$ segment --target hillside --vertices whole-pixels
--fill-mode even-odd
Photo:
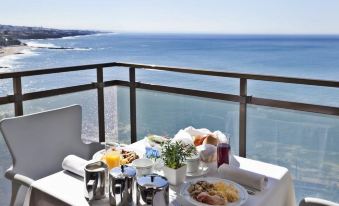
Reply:
[[[81,30],[64,30],[47,28],[39,27],[14,26],[8,25],[0,25],[0,46],[5,46],[22,45],[24,44],[20,42],[20,39],[37,39],[56,38],[60,38],[69,36],[73,36],[86,35],[98,33],[97,31]]]

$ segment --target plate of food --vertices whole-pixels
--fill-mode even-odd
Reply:
[[[160,147],[162,143],[163,143],[167,141],[169,141],[169,139],[165,137],[157,135],[149,135],[145,137],[145,139],[150,145],[150,146],[154,147],[155,146]]]
[[[245,188],[238,184],[232,181],[224,179],[209,177],[205,178],[200,178],[192,180],[183,184],[180,191],[180,195],[187,201],[192,204],[199,206],[220,205],[234,206],[238,206],[242,205],[246,202],[248,198],[248,194]]]
[[[139,159],[139,155],[136,152],[128,150],[127,148],[115,148],[113,147],[109,149],[113,151],[119,151],[121,155],[120,160],[120,164],[131,164],[135,159]],[[99,161],[100,160],[106,162],[106,155],[105,157],[106,152],[105,149],[104,149],[97,152],[93,155],[92,159],[95,160]]]

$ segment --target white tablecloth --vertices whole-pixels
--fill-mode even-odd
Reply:
[[[83,178],[65,171],[61,171],[59,172],[38,180],[32,184],[27,193],[24,205],[29,206],[70,205],[88,206],[88,204],[84,197],[84,187]],[[286,168],[262,162],[235,156],[235,158],[240,164],[240,168],[253,172],[268,176],[268,183],[266,189],[253,195],[249,195],[248,201],[243,206],[295,206],[296,203],[293,184],[291,176],[289,172]],[[176,195],[179,193],[180,187],[170,186],[170,201],[172,205],[191,205]],[[143,140],[129,146],[139,153],[143,153],[145,148]],[[215,169],[211,168],[207,176],[218,177]],[[109,205],[107,199],[95,204],[98,205]]]

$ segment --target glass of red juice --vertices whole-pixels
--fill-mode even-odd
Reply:
[[[230,144],[226,143],[219,143],[217,146],[217,165],[218,167],[225,163],[225,164],[229,164],[229,157],[230,151],[231,149]]]

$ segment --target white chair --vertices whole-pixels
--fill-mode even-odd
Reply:
[[[339,204],[334,202],[328,201],[323,199],[317,198],[307,197],[303,199],[302,199],[299,204],[299,206],[339,206]]]
[[[63,160],[67,155],[72,154],[76,155],[85,159],[90,159],[94,152],[104,148],[98,143],[84,144],[81,140],[82,116],[81,108],[78,104],[66,107],[33,114],[10,118],[6,118],[0,121],[0,128],[13,160],[13,165],[5,172],[5,177],[12,181],[12,190],[11,205],[22,205],[27,188],[33,181],[62,170],[61,166]],[[20,189],[22,185],[27,186]]]

